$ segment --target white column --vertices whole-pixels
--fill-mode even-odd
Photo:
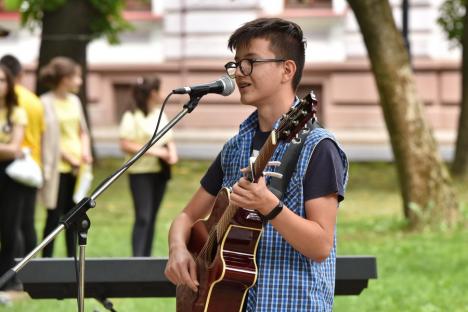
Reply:
[[[152,6],[152,12],[154,15],[158,15],[162,16],[164,13],[164,0],[151,0]]]

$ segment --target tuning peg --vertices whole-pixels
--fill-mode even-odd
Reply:
[[[312,99],[315,100],[316,100],[316,96],[314,92],[314,91],[311,90],[310,93]]]
[[[281,162],[279,161],[269,161],[267,164],[267,166],[277,167],[281,165]]]
[[[300,139],[299,134],[294,135],[296,136],[290,141],[292,142],[290,143],[297,144],[301,143],[301,137]]]
[[[283,174],[275,172],[271,172],[265,171],[263,173],[264,176],[276,177],[274,178],[282,179],[283,175]]]

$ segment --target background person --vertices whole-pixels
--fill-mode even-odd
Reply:
[[[36,163],[42,168],[41,150],[42,136],[45,129],[44,110],[42,104],[37,96],[22,85],[21,84],[23,73],[22,65],[16,57],[12,55],[5,55],[0,59],[0,63],[9,69],[13,76],[15,83],[15,91],[19,106],[24,108],[27,115],[28,123],[26,127],[22,146],[28,148],[31,152],[31,156]],[[37,188],[25,185],[23,185],[22,196],[22,203],[23,203],[20,226],[20,231],[18,237],[18,248],[16,256],[21,257],[32,251],[37,244],[37,237],[35,229],[35,210],[37,194]]]
[[[27,115],[23,108],[17,106],[17,98],[14,89],[14,80],[8,69],[0,64],[0,276],[14,266],[14,253],[16,248],[17,238],[21,213],[21,193],[22,185],[10,178],[6,173],[6,169],[9,164],[13,162],[15,158],[22,156],[21,147],[24,137],[24,129],[27,124]],[[1,290],[17,290],[20,285],[17,279],[11,279],[8,283],[3,286]]]
[[[51,233],[58,225],[60,217],[67,213],[74,206],[73,195],[80,166],[92,164],[92,158],[88,131],[80,100],[76,95],[82,83],[80,66],[71,59],[64,57],[56,57],[40,70],[40,79],[51,88],[50,92],[43,94],[40,98],[44,106],[47,128],[44,135],[45,139],[43,149],[44,177],[45,182],[42,191],[43,198],[47,209],[47,217],[44,232],[44,237]],[[67,256],[73,256],[75,252],[74,231],[66,230],[66,238]],[[43,249],[43,257],[51,257],[53,253],[54,240]]]
[[[169,166],[176,163],[178,159],[174,142],[172,140],[172,131],[169,131],[143,156],[132,166],[128,169],[130,186],[135,212],[135,220],[132,232],[132,256],[151,256],[152,245],[154,236],[156,217],[165,192],[170,170]],[[142,79],[133,87],[133,97],[136,107],[132,110],[124,112],[120,126],[120,144],[122,151],[127,154],[127,159],[139,150],[153,135],[160,112],[160,79],[156,77]],[[158,130],[162,129],[167,123],[167,117],[163,114]]]

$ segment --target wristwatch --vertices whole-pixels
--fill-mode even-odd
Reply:
[[[279,202],[267,215],[262,215],[264,220],[267,221],[273,220],[282,210],[284,205],[282,201],[280,199]]]

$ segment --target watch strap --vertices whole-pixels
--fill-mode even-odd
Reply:
[[[267,221],[273,220],[282,210],[284,205],[282,201],[280,199],[279,202],[267,215],[263,215],[264,220]]]

